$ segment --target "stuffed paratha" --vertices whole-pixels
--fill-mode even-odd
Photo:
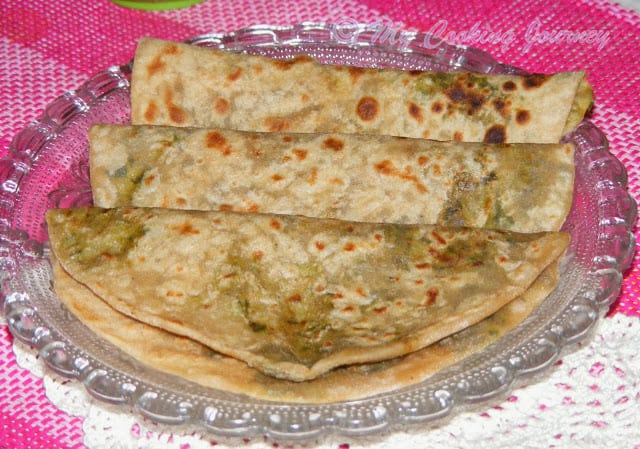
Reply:
[[[265,400],[301,403],[325,403],[354,400],[403,388],[420,382],[437,372],[488,346],[524,320],[555,286],[557,277],[557,262],[550,265],[523,295],[517,298],[491,316],[468,328],[427,347],[405,356],[382,362],[338,368],[310,381],[294,382],[265,375],[241,361],[216,352],[195,341],[143,323],[116,311],[85,286],[76,281],[54,260],[53,266],[56,292],[64,305],[91,330],[137,360],[155,369],[172,374],[208,387]]]
[[[97,125],[90,130],[90,176],[95,205],[101,207],[131,206],[275,213],[374,222],[439,224],[449,226],[483,227],[525,232],[560,230],[571,207],[574,175],[573,148],[571,144],[495,144],[444,142],[383,136],[327,134],[258,133],[219,129],[204,129],[151,126]]]
[[[570,237],[563,233],[518,234],[479,229],[352,222],[284,215],[132,208],[120,209],[82,208],[47,211],[51,248],[67,273],[116,309],[146,323],[196,340],[215,350],[244,361],[268,375],[298,381],[312,379],[338,366],[385,360],[415,351],[480,321],[526,291],[543,270],[563,253]]]
[[[512,142],[556,143],[582,120],[592,101],[592,92],[583,72],[568,72],[549,75],[537,74],[525,76],[470,73],[442,73],[334,66],[318,63],[306,55],[290,60],[280,60],[143,37],[139,42],[134,59],[131,89],[132,123],[206,127],[210,126],[255,131],[267,131],[382,134],[450,141],[455,140],[497,143]]]

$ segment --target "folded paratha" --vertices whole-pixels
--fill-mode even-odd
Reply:
[[[449,226],[483,227],[525,232],[560,230],[570,209],[573,196],[574,165],[572,144],[495,144],[444,142],[384,136],[329,134],[258,133],[219,129],[205,129],[152,126],[97,125],[90,130],[90,176],[95,205],[101,207],[133,206],[276,213],[372,222],[439,224]]]
[[[139,42],[134,59],[131,87],[131,118],[133,124],[155,124],[176,126],[219,127],[255,131],[267,131],[382,134],[443,140],[458,140],[496,143],[517,142],[556,143],[582,120],[592,101],[592,92],[583,72],[569,72],[550,75],[536,74],[525,76],[466,73],[443,73],[333,66],[318,63],[305,55],[286,61],[143,37]]]
[[[82,208],[47,211],[51,248],[66,272],[117,310],[146,323],[201,342],[212,349],[244,361],[268,375],[298,381],[312,379],[338,366],[389,359],[413,352],[482,320],[525,292],[545,268],[559,258],[569,242],[567,233],[520,234],[478,229],[352,222],[284,215],[132,208],[116,209]]]
[[[468,328],[427,347],[405,356],[386,361],[338,368],[310,381],[294,382],[265,375],[243,362],[216,352],[195,341],[143,323],[116,311],[85,286],[74,280],[54,259],[53,266],[56,292],[62,303],[83,323],[94,332],[137,360],[155,369],[172,374],[208,387],[265,400],[300,403],[325,403],[354,400],[403,388],[421,382],[437,372],[490,345],[523,321],[552,290],[557,281],[557,262],[550,265],[523,295],[517,298],[491,316]]]

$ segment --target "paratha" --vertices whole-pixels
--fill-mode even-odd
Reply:
[[[90,150],[91,184],[95,205],[99,207],[129,206],[273,213],[374,222],[439,224],[446,226],[482,227],[522,232],[556,231],[560,229],[571,207],[574,175],[573,146],[569,144],[495,144],[444,142],[384,136],[325,134],[258,133],[231,130],[150,126],[96,125],[90,131]]]
[[[54,259],[53,266],[56,292],[62,303],[83,323],[91,330],[137,360],[153,368],[211,388],[264,400],[312,404],[354,400],[399,389],[416,384],[458,361],[487,347],[523,321],[554,288],[557,278],[557,262],[550,265],[523,295],[517,298],[491,316],[468,328],[427,347],[405,356],[386,361],[338,368],[310,381],[294,382],[267,376],[243,362],[216,352],[195,341],[143,323],[116,311],[85,286],[76,281]]]
[[[592,102],[593,94],[583,72],[566,72],[554,74],[510,75],[408,71],[385,69],[337,66],[319,63],[306,55],[286,61],[149,38],[139,40],[134,59],[131,86],[131,119],[133,124],[152,124],[176,126],[216,127],[255,131],[279,132],[357,133],[391,135],[449,141],[454,140],[497,143],[515,142],[557,143],[583,119]]]
[[[386,136],[331,134],[256,133],[233,130],[145,126],[96,125],[90,131],[90,176],[95,206],[101,207],[131,206],[275,213],[371,222],[438,224],[448,226],[484,227],[522,232],[556,231],[560,229],[570,209],[573,196],[574,168],[572,144],[496,144],[444,142]]]
[[[389,359],[413,352],[482,320],[525,292],[542,271],[563,253],[569,241],[568,234],[556,232],[532,234],[511,233],[480,229],[353,222],[285,215],[143,208],[78,208],[47,211],[51,249],[67,272],[120,312],[144,322],[200,342],[217,351],[239,359],[269,375],[296,381],[310,380],[338,366]]]

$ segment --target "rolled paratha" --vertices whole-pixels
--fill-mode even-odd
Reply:
[[[449,141],[454,140],[497,143],[515,142],[557,143],[583,119],[592,102],[592,92],[583,72],[567,72],[549,75],[537,74],[524,76],[469,73],[444,73],[336,66],[319,63],[306,56],[283,60],[219,50],[143,37],[139,42],[134,59],[131,86],[131,119],[133,124],[153,124],[177,126],[218,127],[253,131],[381,134]]]
[[[268,375],[296,381],[310,380],[338,366],[386,360],[413,352],[482,320],[525,292],[543,270],[564,252],[570,237],[564,233],[521,234],[479,229],[353,222],[284,215],[140,208],[80,208],[47,211],[51,248],[66,272],[117,310],[146,323],[201,342],[212,349],[244,361]]]
[[[73,278],[53,259],[53,272],[55,290],[62,303],[83,323],[94,332],[137,360],[153,368],[211,388],[265,400],[312,404],[354,400],[399,389],[419,383],[437,372],[490,345],[524,320],[554,288],[557,278],[557,262],[550,265],[523,295],[517,298],[491,316],[468,328],[427,347],[405,356],[386,361],[339,368],[307,382],[294,382],[268,376],[238,360],[213,351],[208,347],[188,338],[176,335],[134,319],[116,311],[85,286]]]
[[[95,205],[101,207],[129,206],[276,213],[372,222],[435,224],[450,226],[483,227],[523,232],[555,231],[560,229],[570,209],[573,196],[574,170],[573,148],[571,144],[496,144],[445,142],[385,136],[332,134],[263,133],[218,129],[205,129],[152,126],[96,125],[90,131],[90,176]]]

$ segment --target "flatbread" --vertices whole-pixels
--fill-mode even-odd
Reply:
[[[524,76],[469,73],[444,73],[334,66],[318,63],[306,55],[289,60],[280,60],[143,37],[139,42],[134,59],[131,87],[132,123],[179,126],[218,127],[252,131],[381,134],[449,141],[454,140],[497,143],[518,142],[556,143],[582,120],[592,102],[592,91],[583,72],[567,72],[549,75],[537,74]]]
[[[524,294],[481,322],[432,345],[405,356],[387,361],[339,368],[310,381],[294,382],[267,376],[243,362],[213,351],[209,348],[190,339],[172,334],[128,317],[109,306],[84,285],[76,281],[54,260],[53,266],[56,292],[62,303],[83,323],[94,332],[137,360],[153,368],[214,389],[248,396],[261,400],[312,404],[354,400],[414,385],[462,359],[487,347],[523,321],[553,289],[557,281],[557,262],[550,265]]]
[[[90,131],[90,176],[95,205],[101,207],[131,206],[275,213],[371,222],[438,224],[449,226],[483,227],[523,232],[555,231],[560,229],[570,209],[573,196],[574,172],[573,146],[569,144],[496,144],[444,142],[384,136],[329,134],[260,133],[229,130],[147,126],[96,125]]]
[[[66,271],[117,310],[139,320],[198,341],[215,350],[244,361],[268,375],[298,381],[312,379],[338,366],[384,360],[413,352],[482,320],[524,292],[547,266],[563,254],[570,237],[563,233],[518,234],[478,229],[351,222],[284,215],[132,208],[118,209],[82,208],[47,211],[51,248]]]

